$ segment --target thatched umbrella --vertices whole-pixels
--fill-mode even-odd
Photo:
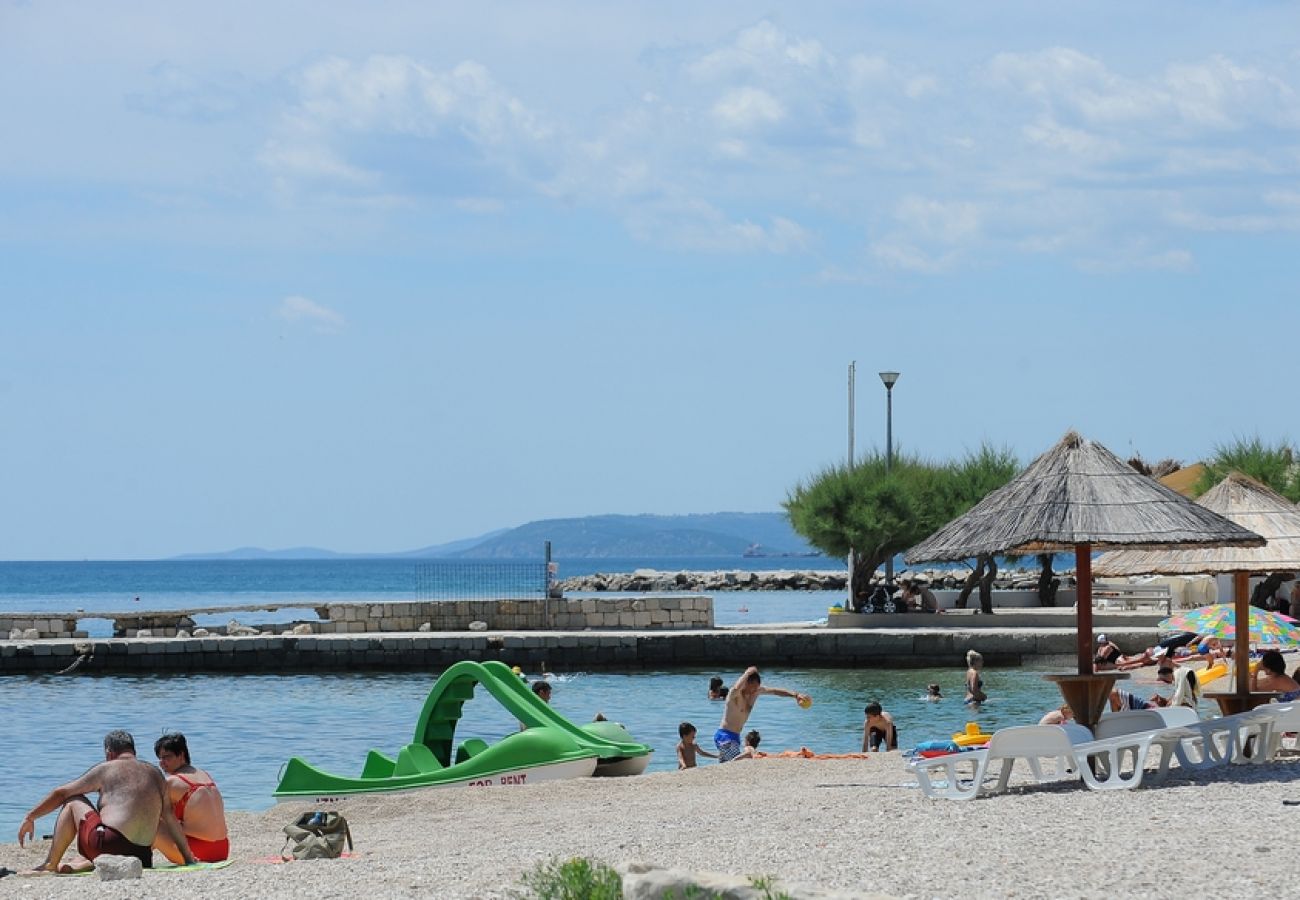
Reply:
[[[1093,676],[1091,553],[1093,549],[1126,548],[1156,549],[1174,546],[1261,546],[1264,539],[1132,469],[1103,446],[1071,431],[1008,484],[991,493],[967,512],[904,554],[909,564],[931,561],[958,561],[984,554],[1024,555],[1074,551],[1076,559],[1077,595],[1077,676],[1057,677],[1078,719],[1089,727],[1099,715],[1115,675]]]
[[[1249,614],[1248,584],[1250,575],[1300,569],[1300,508],[1264,485],[1240,473],[1234,472],[1198,499],[1197,503],[1266,538],[1267,544],[1261,547],[1182,548],[1156,551],[1144,550],[1124,550],[1105,553],[1095,561],[1093,571],[1103,576],[1122,576],[1142,574],[1207,574],[1234,573],[1235,621],[1247,622]],[[1236,628],[1237,706],[1244,709],[1250,703],[1248,660],[1249,648],[1249,628]]]

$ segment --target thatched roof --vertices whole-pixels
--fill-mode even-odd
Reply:
[[[1211,574],[1227,572],[1270,572],[1300,569],[1300,508],[1262,484],[1235,471],[1200,498],[1199,504],[1266,538],[1268,543],[1262,547],[1189,548],[1147,551],[1121,550],[1102,554],[1093,564],[1093,574],[1104,576],[1147,574]]]
[[[1264,539],[1132,469],[1103,446],[1071,432],[1008,484],[988,495],[973,508],[904,554],[908,563],[961,560],[984,554],[1024,554],[1071,551],[1080,543],[1101,549],[1119,547],[1152,549],[1191,544],[1205,546],[1260,546]]]
[[[1194,488],[1206,471],[1206,466],[1199,462],[1175,471],[1158,479],[1159,482],[1186,497],[1194,499],[1193,492]]]

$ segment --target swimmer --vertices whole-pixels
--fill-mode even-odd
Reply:
[[[936,702],[942,700],[940,685],[937,683],[932,683],[927,686],[927,692],[924,698],[927,702]]]

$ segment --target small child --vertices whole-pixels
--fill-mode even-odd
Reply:
[[[695,742],[697,730],[690,722],[682,722],[679,726],[679,735],[681,739],[677,747],[678,769],[684,769],[696,767],[696,753],[716,760],[717,754],[708,751],[701,747]]]
[[[751,730],[744,735],[744,747],[736,759],[753,759],[758,757],[758,747],[761,740],[761,734],[756,730]]]
[[[873,701],[866,706],[864,711],[866,716],[864,724],[862,752],[867,752],[897,750],[897,730],[891,715],[883,711],[881,703]]]

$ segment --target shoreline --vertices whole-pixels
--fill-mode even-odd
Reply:
[[[1127,791],[1091,792],[1076,783],[1037,787],[967,803],[926,800],[912,784],[898,753],[886,753],[864,760],[769,759],[620,779],[583,779],[499,789],[445,790],[345,799],[336,807],[349,818],[357,850],[356,858],[271,865],[282,844],[281,828],[312,805],[293,801],[260,813],[230,814],[234,865],[211,873],[151,874],[128,885],[100,883],[96,878],[4,878],[0,892],[31,897],[254,898],[353,895],[505,898],[519,889],[519,876],[544,860],[587,857],[611,864],[632,860],[696,872],[772,877],[847,895],[1082,898],[1114,895],[1115,890],[1158,898],[1184,896],[1187,884],[1213,884],[1216,897],[1230,899],[1288,895],[1294,884],[1294,864],[1284,845],[1270,846],[1246,818],[1285,819],[1286,788],[1300,798],[1300,763],[1295,759],[1188,774],[1176,770],[1164,784]],[[1188,853],[1184,825],[1190,809],[1221,809],[1212,852]],[[0,856],[13,869],[36,865],[43,851],[4,844]],[[1168,865],[1177,861],[1179,877],[1170,879]],[[1087,877],[1101,863],[1106,878]]]

